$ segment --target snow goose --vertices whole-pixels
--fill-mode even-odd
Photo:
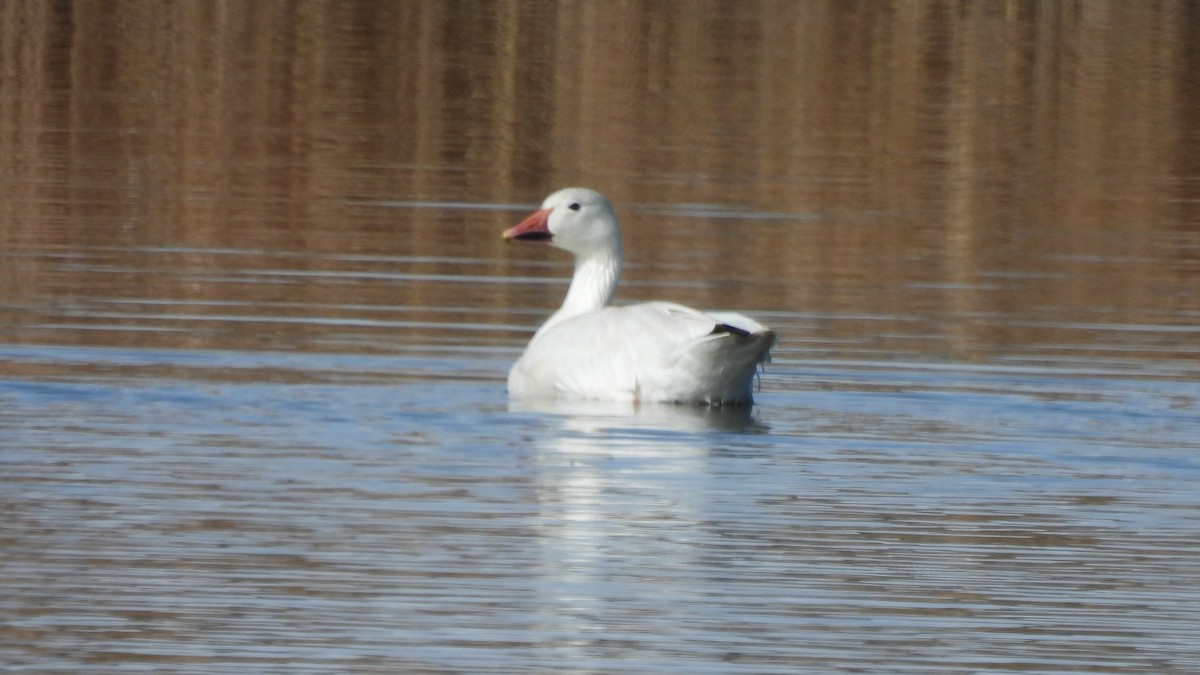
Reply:
[[[670,302],[652,302],[622,306],[610,306],[622,266],[622,243],[618,222],[609,201],[600,193],[586,188],[565,188],[547,197],[539,210],[502,234],[506,240],[545,242],[574,254],[574,274],[562,306],[540,327],[508,375],[508,391],[513,399],[585,399],[622,401],[750,405],[758,365],[767,360],[776,336],[771,330],[744,315],[728,312],[703,312]]]

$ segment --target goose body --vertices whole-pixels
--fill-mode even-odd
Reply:
[[[596,191],[582,188],[566,188],[547,197],[538,211],[504,233],[504,239],[542,241],[575,254],[575,272],[563,305],[540,327],[508,375],[509,396],[519,399],[551,398],[746,405],[752,402],[753,385],[758,366],[767,359],[776,334],[747,316],[730,312],[703,312],[670,302],[653,302],[622,306],[609,306],[621,271],[622,249],[619,225],[608,199]]]

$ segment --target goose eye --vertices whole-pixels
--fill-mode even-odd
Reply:
[[[579,211],[581,207],[581,205],[577,202],[572,202],[568,207],[570,210],[575,211]]]

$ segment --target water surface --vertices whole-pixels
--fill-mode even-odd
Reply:
[[[1195,12],[1191,3],[715,3],[702,6],[500,3],[483,10],[440,3],[9,3],[0,8],[0,603],[0,663],[11,670],[214,672],[1194,672],[1200,669],[1200,544],[1200,253]],[[625,228],[628,266],[618,300],[662,299],[749,312],[782,335],[751,410],[508,402],[503,385],[508,366],[564,293],[571,262],[552,248],[502,244],[498,233],[565,184],[596,186],[612,197]]]

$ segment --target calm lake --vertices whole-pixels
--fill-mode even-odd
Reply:
[[[0,668],[10,672],[883,672],[1200,673],[1200,14],[1190,2],[307,2],[5,1],[0,10]],[[781,335],[751,409],[509,402],[504,377],[535,329],[561,302],[572,267],[567,253],[499,238],[552,191],[573,184],[605,191],[623,222],[627,265],[617,302],[659,299],[753,315]]]

